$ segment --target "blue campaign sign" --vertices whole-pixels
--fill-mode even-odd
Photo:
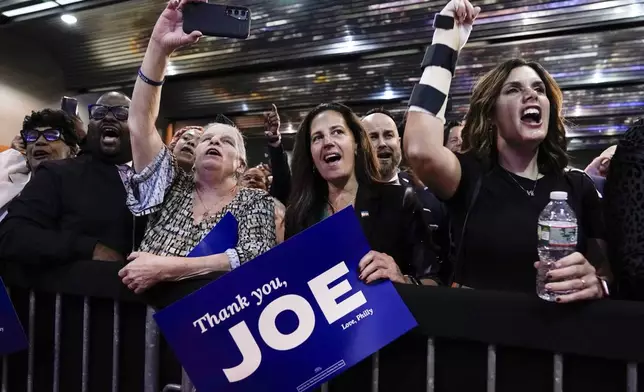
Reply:
[[[252,391],[307,391],[332,378],[370,355],[416,326],[416,322],[390,282],[367,285],[358,280],[358,262],[370,249],[353,208],[347,208],[323,221],[159,312],[155,316],[157,323],[199,392]]]
[[[28,341],[25,334],[6,289],[1,278],[0,281],[0,355],[8,354],[26,349],[28,346]]]
[[[228,249],[236,247],[238,240],[238,223],[235,217],[229,212],[228,212],[187,256],[190,257],[199,257],[222,253]]]

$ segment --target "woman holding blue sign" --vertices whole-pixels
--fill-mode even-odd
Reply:
[[[217,271],[229,271],[267,251],[277,243],[275,215],[276,203],[266,192],[237,186],[239,179],[246,166],[246,152],[243,138],[238,129],[231,125],[217,123],[206,126],[196,145],[194,169],[191,173],[180,169],[176,158],[164,144],[155,127],[163,82],[169,57],[179,47],[195,43],[201,36],[200,32],[184,33],[182,8],[186,1],[171,0],[155,25],[135,84],[129,116],[135,174],[128,182],[128,206],[134,215],[151,215],[139,252],[132,253],[128,258],[130,262],[118,273],[124,284],[138,293],[163,280],[173,281]],[[238,240],[236,245],[219,254],[190,258],[186,257],[227,213],[232,213],[238,222]]]
[[[398,283],[426,284],[436,285],[434,277],[439,268],[424,257],[431,254],[433,245],[422,216],[422,209],[414,194],[405,188],[384,184],[378,178],[378,163],[367,134],[356,115],[347,107],[341,104],[334,103],[319,105],[305,117],[297,133],[292,162],[292,189],[285,219],[287,239],[346,207],[354,206],[367,239],[374,250],[365,255],[360,263],[360,278],[369,284],[385,278]]]

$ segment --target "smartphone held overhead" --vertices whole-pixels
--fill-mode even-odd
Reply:
[[[78,116],[78,103],[77,99],[69,97],[64,96],[61,100],[61,110],[65,111],[68,114],[72,116]]]
[[[183,8],[183,30],[187,35],[194,31],[199,31],[206,36],[247,39],[250,33],[251,13],[250,8],[199,2],[197,3],[186,3]]]

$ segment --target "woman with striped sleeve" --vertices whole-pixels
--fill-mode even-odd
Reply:
[[[562,105],[562,94],[555,80],[537,63],[516,58],[503,62],[481,78],[473,91],[462,134],[462,153],[454,153],[442,145],[446,103],[459,52],[466,43],[480,9],[466,0],[451,0],[434,20],[435,36],[422,61],[423,73],[411,96],[403,146],[414,171],[433,193],[445,200],[452,216],[456,247],[454,283],[458,286],[475,288],[535,293],[538,266],[537,233],[538,216],[549,201],[550,191],[564,191],[568,193],[568,202],[575,212],[579,224],[577,252],[561,259],[548,266],[546,289],[555,294],[557,303],[605,297],[608,293],[606,280],[610,274],[606,269],[599,274],[594,266],[605,266],[604,227],[597,193],[591,180],[582,173],[565,171],[568,163]]]

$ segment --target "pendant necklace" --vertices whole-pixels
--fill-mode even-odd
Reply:
[[[537,184],[539,174],[537,172],[537,177],[534,181],[534,184],[531,190],[524,188],[514,177],[510,172],[504,169],[503,169],[507,174],[514,182],[517,185],[525,192],[528,196],[533,197],[535,196],[535,191]]]

